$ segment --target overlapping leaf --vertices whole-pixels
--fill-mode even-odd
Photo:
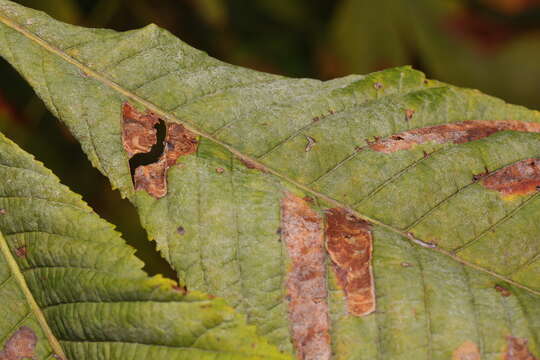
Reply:
[[[245,325],[245,320],[223,301],[197,292],[186,293],[172,281],[159,276],[150,278],[140,269],[143,264],[133,256],[134,250],[126,245],[110,224],[100,219],[80,198],[58,183],[58,179],[30,156],[0,134],[0,300],[0,359],[159,359],[279,359],[288,358],[255,335],[255,328]]]
[[[71,128],[91,160],[138,208],[142,222],[167,260],[176,268],[187,287],[223,296],[257,326],[259,333],[284,350],[293,351],[287,294],[285,285],[291,261],[283,244],[281,202],[287,193],[311,197],[313,210],[340,207],[373,224],[374,253],[373,258],[377,311],[361,318],[347,313],[343,291],[328,270],[331,345],[335,359],[443,359],[465,355],[496,360],[511,350],[514,338],[538,357],[540,326],[540,222],[538,218],[540,202],[535,192],[509,197],[485,187],[479,178],[521,161],[540,158],[540,134],[534,131],[540,114],[470,90],[461,89],[425,79],[422,73],[402,67],[365,76],[352,76],[327,82],[305,79],[289,79],[230,66],[193,49],[153,25],[140,30],[123,33],[77,27],[59,23],[42,14],[3,0],[0,4],[0,52],[29,81],[54,114]],[[167,173],[168,193],[159,199],[133,187],[127,156],[122,144],[122,105],[126,103],[151,111],[168,123],[182,123],[199,136],[197,153],[182,158]],[[388,138],[400,141],[400,133],[449,124],[463,124],[468,121],[528,123],[529,128],[474,135],[466,141],[427,141],[405,150],[384,152],[370,146]]]

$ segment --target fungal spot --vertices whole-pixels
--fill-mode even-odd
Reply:
[[[314,122],[318,122],[320,119],[321,118],[317,116],[313,118],[312,121]]]
[[[383,86],[381,83],[377,82],[375,82],[373,86],[374,86],[374,88],[378,90],[382,88]]]
[[[372,150],[385,153],[391,153],[402,150],[408,150],[419,144],[430,143],[440,144],[449,143],[459,144],[481,139],[501,131],[512,131],[540,133],[540,123],[524,122],[511,120],[489,121],[482,121],[466,121],[462,122],[428,127],[416,129],[396,134],[384,139],[379,139],[374,142],[368,144]]]
[[[183,235],[185,234],[185,229],[181,226],[179,226],[176,231],[177,231],[178,234]]]
[[[512,294],[507,288],[500,285],[495,285],[494,288],[500,295],[504,297],[508,297],[512,295]]]
[[[480,360],[481,358],[479,349],[477,345],[473,342],[469,341],[465,341],[456,349],[454,351],[452,355],[452,360]]]
[[[308,142],[305,148],[305,152],[307,152],[311,151],[311,150],[316,143],[316,141],[313,137],[307,136],[306,137],[306,138]]]
[[[507,346],[504,357],[504,360],[540,360],[533,355],[530,351],[528,347],[528,340],[524,338],[512,337],[514,336],[507,336]]]
[[[26,326],[22,326],[7,340],[2,351],[0,351],[0,360],[13,360],[34,359],[35,355],[35,349],[38,339],[34,331],[30,328]]]
[[[407,262],[401,262],[400,266],[401,265],[403,267],[412,267],[413,265]]]
[[[327,222],[326,234],[327,240],[326,247],[331,259],[338,282],[346,294],[348,310],[351,315],[362,316],[369,314],[375,310],[375,291],[372,264],[373,241],[369,223],[359,219],[340,208],[329,209],[326,216]]]
[[[219,174],[222,174],[224,171],[224,169],[220,167],[218,168],[216,168],[216,172]]]
[[[281,203],[281,234],[291,263],[286,280],[286,293],[285,298],[288,302],[288,316],[293,343],[298,359],[312,359],[329,360],[331,356],[330,336],[329,332],[330,322],[328,314],[327,293],[325,263],[324,238],[323,219],[315,211],[311,209],[308,202],[292,194],[286,194]]]
[[[1,208],[0,209],[0,215],[5,215],[7,212],[5,209]]]
[[[482,185],[488,189],[497,191],[505,197],[535,193],[540,185],[540,159],[526,159],[505,167],[494,172],[482,179]]]
[[[15,249],[15,255],[19,257],[25,257],[27,254],[27,250],[26,246],[21,246]]]
[[[415,110],[411,109],[406,109],[405,112],[406,119],[407,121],[411,120],[415,112]]]

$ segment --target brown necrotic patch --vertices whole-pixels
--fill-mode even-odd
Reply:
[[[160,124],[163,129],[163,121],[149,111],[142,113],[137,110],[127,102],[122,105],[123,123],[122,139],[124,148],[128,154],[132,168],[134,186],[136,190],[144,190],[157,199],[167,195],[167,170],[174,165],[180,156],[196,153],[198,143],[195,135],[180,124],[174,123],[167,123],[164,127],[165,137],[163,143],[163,149],[158,149],[155,155],[158,140],[158,130],[156,126]],[[150,155],[151,161],[146,161],[140,166],[132,165],[132,161],[138,157]]]
[[[142,113],[135,109],[132,105],[126,102],[122,106],[122,115],[123,119],[122,126],[122,139],[124,148],[130,158],[134,155],[140,153],[146,153],[150,151],[152,147],[157,141],[157,132],[155,127],[159,122],[159,118],[149,111]]]
[[[500,169],[482,178],[481,184],[488,189],[497,191],[504,196],[525,195],[537,192],[540,188],[540,159],[534,159],[526,159]]]
[[[460,144],[481,139],[501,131],[512,131],[540,133],[540,123],[524,122],[511,120],[489,121],[479,121],[468,121],[422,128],[412,130],[393,135],[387,138],[379,139],[368,145],[372,150],[385,153],[392,153],[397,151],[410,149],[416,145],[427,143],[443,144],[448,143]]]
[[[171,123],[166,126],[166,134],[163,153],[157,162],[143,166],[139,166],[135,171],[134,178],[135,190],[143,189],[156,198],[160,198],[166,195],[167,191],[167,182],[166,178],[167,170],[176,163],[177,159],[183,155],[188,155],[196,152],[197,148],[197,143],[196,136],[180,124]]]
[[[373,241],[369,223],[357,218],[341,208],[334,208],[327,212],[326,244],[328,252],[332,260],[333,266],[338,282],[346,294],[349,314],[363,316],[375,311],[375,296],[374,281],[371,262],[372,258]]]
[[[35,355],[35,348],[38,340],[36,335],[32,329],[26,326],[22,326],[7,340],[2,351],[0,351],[0,360],[11,360],[34,359]]]
[[[331,353],[329,328],[330,324],[328,313],[327,293],[325,265],[324,232],[323,219],[315,211],[311,209],[308,202],[301,198],[287,193],[281,204],[281,235],[288,252],[291,263],[286,282],[288,305],[289,310],[288,314],[292,339],[298,358],[304,360],[321,360],[330,359]]]
[[[504,357],[504,360],[538,360],[538,358],[533,355],[530,351],[528,347],[528,340],[524,338],[512,337],[514,336],[507,336],[507,346]]]
[[[469,341],[465,341],[453,352],[452,356],[452,360],[481,360],[480,352],[477,345],[473,342]]]

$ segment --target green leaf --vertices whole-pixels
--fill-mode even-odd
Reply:
[[[154,25],[125,33],[77,27],[58,22],[43,14],[4,0],[0,2],[0,52],[32,85],[51,111],[70,127],[90,159],[137,207],[144,227],[188,288],[221,296],[257,326],[258,333],[283,350],[296,352],[299,358],[338,359],[398,359],[501,358],[519,348],[538,357],[540,352],[540,201],[534,186],[540,185],[537,166],[540,155],[540,114],[479,93],[426,79],[423,74],[404,66],[364,76],[354,75],[326,82],[308,79],[289,79],[228,65],[192,48]],[[169,124],[181,124],[197,137],[196,151],[181,151],[179,160],[168,168],[166,195],[157,197],[133,188],[128,155],[122,141],[123,107],[126,103]],[[366,297],[360,290],[375,290],[376,311],[355,315],[351,299]],[[359,248],[362,242],[369,244],[373,241],[372,271],[375,287],[369,286],[369,261],[359,261],[370,248]],[[520,175],[510,184],[500,172],[513,170]],[[368,281],[355,294],[354,278]],[[352,247],[344,256],[331,246]],[[348,286],[343,281],[343,272],[352,279]],[[178,143],[171,142],[165,148],[175,150]],[[326,230],[326,251],[323,245],[323,226]],[[331,217],[346,213],[339,222]],[[298,246],[306,256],[297,256]]]
[[[195,292],[185,293],[174,281],[157,276],[150,278],[141,270],[142,263],[134,257],[132,248],[126,245],[110,224],[101,219],[76,195],[60,184],[52,173],[0,134],[0,298],[3,302],[0,311],[0,359],[49,359],[53,358],[78,359],[287,359],[263,340],[256,336],[254,328],[245,324],[245,320],[222,300]]]

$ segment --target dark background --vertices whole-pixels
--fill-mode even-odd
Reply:
[[[153,22],[167,29],[191,45],[227,62],[259,70],[296,77],[332,78],[352,73],[366,73],[407,63],[423,71],[430,77],[457,85],[476,88],[486,93],[535,109],[540,109],[540,0],[187,0],[18,0],[21,4],[45,11],[59,20],[84,26],[113,28],[119,31],[138,28]],[[115,224],[129,243],[138,249],[137,254],[147,263],[146,270],[152,273],[160,272],[170,276],[175,275],[156,252],[153,243],[147,241],[133,207],[116,192],[111,190],[107,179],[91,166],[76,141],[61,123],[52,117],[29,87],[8,64],[0,60],[0,130],[52,170],[69,187],[80,194],[103,217]]]

